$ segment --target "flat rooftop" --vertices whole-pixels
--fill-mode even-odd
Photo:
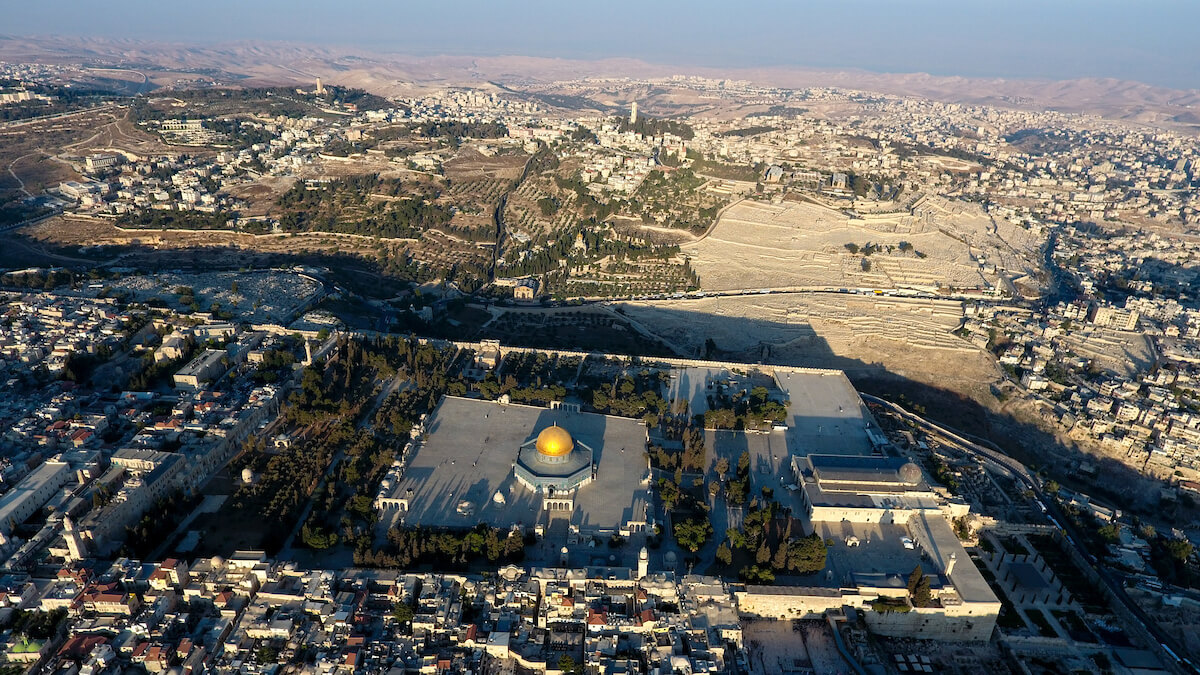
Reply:
[[[66,483],[65,475],[70,473],[70,466],[64,462],[52,460],[45,462],[21,480],[0,498],[0,529],[7,533],[11,530],[10,523],[20,524],[26,517],[16,518],[17,514],[28,506],[29,500],[37,500],[39,507],[51,499],[52,493],[41,494],[49,484],[62,485]]]
[[[428,437],[419,444],[392,496],[399,498],[409,494],[409,509],[404,516],[404,524],[437,527],[472,527],[479,522],[502,528],[517,524],[529,526],[542,521],[541,497],[517,483],[512,470],[522,443],[535,439],[542,429],[555,424],[569,431],[574,439],[591,447],[598,466],[596,480],[578,490],[571,522],[585,529],[615,528],[630,520],[644,521],[647,502],[646,430],[638,420],[447,396],[440,402],[427,423]],[[457,506],[464,501],[472,502],[473,512],[463,516]],[[496,503],[493,498],[500,491],[505,503]]]
[[[884,484],[893,485],[898,489],[910,489],[919,484],[921,476],[919,471],[913,476],[917,479],[906,483],[899,470],[910,462],[907,458],[864,456],[832,455],[822,455],[812,454],[809,458],[814,474],[820,482],[847,483],[864,483],[872,485]]]
[[[180,376],[194,376],[200,374],[227,355],[226,351],[214,349],[207,349],[176,372]]]
[[[909,534],[905,527],[889,523],[862,523],[846,521],[813,521],[814,531],[825,539],[832,539],[834,543],[827,549],[826,572],[817,583],[829,586],[852,586],[856,584],[890,586],[886,579],[899,580],[899,588],[906,588],[908,576],[921,561],[921,550],[904,548],[901,539]],[[857,538],[858,542],[855,546],[847,545],[847,539],[851,537]],[[928,573],[937,570],[924,569]]]
[[[964,602],[998,602],[997,598],[986,581],[973,562],[945,518],[940,515],[920,513],[910,521],[908,526],[916,539],[924,545],[925,552],[932,558],[938,572],[945,570],[951,554],[955,555],[955,564],[948,578]]]

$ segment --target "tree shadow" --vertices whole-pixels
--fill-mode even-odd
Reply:
[[[1033,421],[1020,419],[958,391],[922,382],[888,370],[882,364],[839,355],[809,324],[707,314],[664,307],[656,308],[658,325],[695,325],[705,327],[711,335],[747,335],[757,347],[746,349],[699,348],[695,353],[676,353],[667,341],[639,326],[635,319],[587,304],[569,311],[584,313],[602,312],[615,320],[587,324],[586,329],[570,332],[535,330],[519,336],[489,334],[488,325],[413,326],[417,334],[467,341],[497,337],[533,348],[568,349],[642,357],[649,363],[661,356],[754,362],[764,366],[781,365],[843,370],[859,391],[918,407],[927,418],[990,441],[1006,453],[1063,484],[1109,502],[1117,508],[1144,515],[1193,516],[1192,509],[1160,503],[1158,489],[1165,485],[1114,459],[1088,454],[1073,444],[1065,444]],[[351,328],[377,330],[386,310],[368,301],[390,298],[428,279],[390,273],[373,260],[341,252],[299,253],[264,252],[226,246],[161,249],[138,241],[122,246],[80,247],[57,245],[33,239],[17,231],[0,235],[0,242],[17,244],[24,252],[19,256],[22,266],[64,267],[80,274],[92,269],[151,274],[166,270],[192,272],[308,266],[328,269],[333,290],[357,294],[368,300],[357,307],[362,313],[361,320],[347,322]],[[777,345],[803,345],[805,357],[789,358]],[[1084,461],[1095,465],[1094,478],[1078,471]],[[533,311],[564,312],[561,306]],[[565,344],[565,338],[582,342]]]
[[[840,355],[807,324],[723,316],[659,307],[656,325],[704,325],[713,336],[733,334],[764,337],[757,361],[761,366],[781,365],[842,370],[859,391],[897,402],[931,420],[991,442],[1003,452],[1064,485],[1131,513],[1160,516],[1165,515],[1190,516],[1190,510],[1160,502],[1159,491],[1165,484],[1114,458],[1087,453],[1074,443],[1065,443],[1033,420],[1020,418],[959,391],[925,382],[888,370],[883,364]],[[772,350],[769,345],[789,342],[793,340],[804,340],[806,357],[800,360],[781,357],[783,350]],[[715,354],[714,359],[746,357],[745,351],[731,354]],[[1097,469],[1090,475],[1079,470],[1084,463],[1089,463]],[[680,354],[688,358],[703,357],[697,354]],[[1054,420],[1046,420],[1047,425],[1058,423]]]

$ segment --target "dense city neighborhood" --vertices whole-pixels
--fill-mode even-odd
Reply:
[[[955,103],[836,87],[786,88],[712,77],[587,77],[426,86],[389,98],[315,76],[300,86],[226,87],[207,73],[175,73],[169,87],[86,92],[66,85],[86,67],[0,62],[0,144],[7,173],[0,220],[9,242],[0,283],[0,644],[3,675],[124,673],[623,674],[1186,672],[1200,648],[1200,265],[1200,146],[1193,131],[1031,106]],[[907,378],[893,393],[876,378],[884,370]]]

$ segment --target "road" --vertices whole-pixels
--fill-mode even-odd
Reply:
[[[656,301],[680,301],[706,298],[793,294],[865,295],[869,296],[952,301],[977,301],[994,302],[1026,309],[1020,302],[1000,296],[993,296],[976,293],[954,294],[936,294],[921,290],[890,288],[885,289],[865,288],[833,288],[825,286],[780,286],[782,287],[731,289],[716,291],[696,291],[685,293],[633,296],[614,296],[578,298],[582,303],[604,303],[651,300]]]
[[[1138,620],[1158,643],[1157,648],[1159,655],[1182,672],[1200,673],[1200,669],[1178,655],[1185,653],[1178,641],[1168,634],[1127,595],[1122,582],[1096,561],[1096,557],[1081,545],[1081,535],[1059,507],[1056,500],[1046,498],[1041,489],[1040,481],[1033,476],[1023,464],[993,448],[986,447],[965,438],[961,432],[925,419],[910,412],[891,402],[866,394],[860,394],[864,400],[878,404],[914,423],[931,434],[980,459],[999,465],[1010,472],[1033,493],[1036,501],[1043,507],[1051,524],[1063,530],[1066,540],[1110,590],[1112,596],[1127,612]]]
[[[23,119],[0,123],[0,129],[7,129],[26,125],[48,120],[61,119],[78,115],[90,113],[111,108],[117,108],[122,107],[120,104],[110,103],[82,109]]]
[[[118,68],[89,67],[85,70],[96,72],[106,72],[133,73],[141,77],[142,81],[132,95],[135,96],[147,92],[150,84],[148,76],[144,73],[138,70]]]
[[[11,177],[17,182],[19,191],[23,193],[27,197],[32,197],[32,194],[27,191],[24,181],[20,178],[14,170],[14,166],[19,162],[27,157],[41,154],[40,151],[35,151],[21,156],[13,160],[9,165],[7,170]]]

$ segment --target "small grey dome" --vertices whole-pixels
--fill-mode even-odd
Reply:
[[[922,479],[922,472],[919,466],[912,462],[908,462],[901,466],[898,471],[898,475],[901,482],[906,485],[916,485],[920,483]]]

